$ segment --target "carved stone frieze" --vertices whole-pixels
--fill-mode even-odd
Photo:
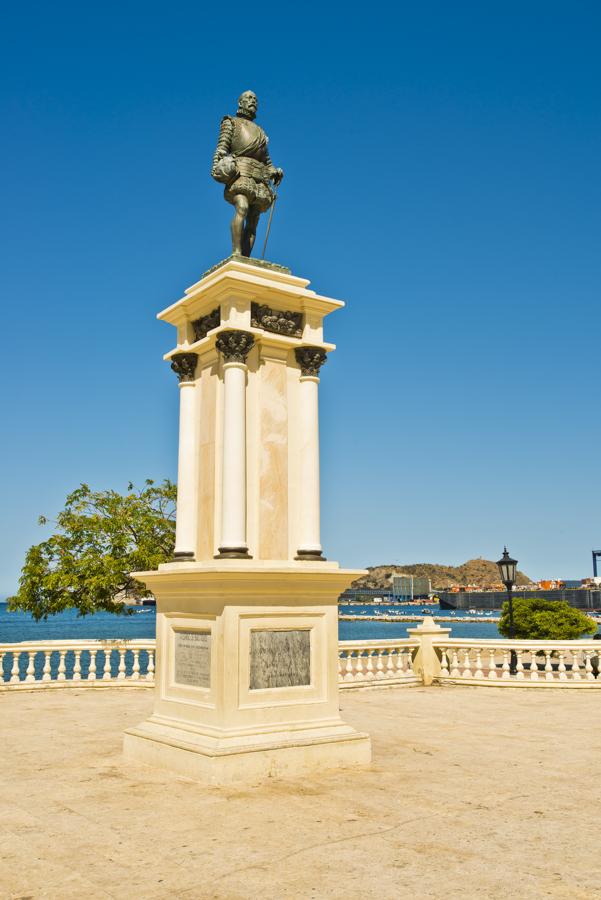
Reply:
[[[199,318],[191,322],[194,333],[195,341],[198,341],[205,338],[209,330],[219,326],[221,322],[221,311],[220,307],[218,307],[206,315]]]
[[[171,367],[178,377],[180,382],[186,382],[193,381],[195,373],[198,357],[197,353],[177,353],[171,359]]]
[[[251,326],[276,333],[298,338],[302,338],[303,322],[303,318],[302,313],[290,311],[273,309],[266,305],[253,302],[251,305]]]
[[[302,376],[310,376],[319,377],[319,371],[321,367],[327,360],[327,352],[321,348],[306,346],[300,347],[295,350],[296,359],[301,369]]]
[[[254,344],[254,340],[253,335],[245,331],[233,330],[227,330],[219,333],[216,340],[216,344],[217,348],[223,355],[225,362],[235,362],[246,363],[247,356]]]

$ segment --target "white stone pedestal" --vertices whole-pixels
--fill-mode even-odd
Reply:
[[[150,719],[124,733],[125,757],[217,784],[370,762],[370,738],[341,721],[338,702],[338,596],[364,571],[343,569],[323,557],[320,534],[318,392],[320,368],[335,346],[323,341],[323,318],[345,304],[308,290],[308,282],[283,269],[234,257],[209,272],[158,318],[177,326],[177,347],[166,355],[181,382],[177,541],[173,561],[152,572],[135,573],[153,592],[157,600],[157,641],[155,707]]]
[[[357,574],[328,567],[327,563],[299,569],[232,562],[220,562],[212,567],[173,564],[140,576],[154,590],[158,600],[155,705],[151,718],[125,733],[124,749],[127,758],[217,784],[277,775],[297,775],[307,771],[368,763],[371,757],[369,736],[357,732],[341,720],[338,702],[337,596]]]

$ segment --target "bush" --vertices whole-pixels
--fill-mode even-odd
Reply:
[[[587,634],[595,634],[597,630],[597,623],[581,611],[570,606],[567,602],[550,600],[540,597],[514,597],[513,602],[514,636],[517,639],[550,640],[576,640]],[[509,602],[505,600],[498,628],[503,637],[509,637]]]

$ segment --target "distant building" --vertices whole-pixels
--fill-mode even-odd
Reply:
[[[392,592],[395,597],[401,600],[428,599],[431,593],[431,583],[429,578],[425,576],[415,576],[407,574],[392,575]]]
[[[437,595],[439,599],[441,608],[463,610],[472,608],[477,609],[500,610],[507,597],[506,591],[459,592],[439,591]],[[601,610],[601,590],[595,590],[581,589],[546,590],[540,592],[542,598],[550,600],[565,601],[572,607],[585,610]],[[514,598],[527,596],[532,598],[532,592],[521,588],[513,591]]]

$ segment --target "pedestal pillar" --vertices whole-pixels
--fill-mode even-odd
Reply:
[[[196,513],[197,501],[197,468],[198,455],[197,436],[198,432],[195,408],[195,373],[198,357],[196,353],[181,353],[173,356],[171,360],[171,367],[179,378],[180,402],[178,471],[176,530],[175,547],[173,557],[174,561],[193,561],[195,556],[197,517]]]
[[[301,488],[299,542],[296,559],[301,560],[323,560],[320,538],[320,487],[318,399],[319,371],[327,358],[325,350],[315,347],[302,347],[296,349],[295,354],[301,369],[300,412],[302,438],[301,455]]]
[[[221,535],[218,558],[249,558],[246,533],[246,494],[247,488],[246,465],[246,359],[254,343],[253,335],[243,331],[224,331],[217,336],[216,346],[223,355],[224,394],[223,452],[222,467],[222,506]]]

